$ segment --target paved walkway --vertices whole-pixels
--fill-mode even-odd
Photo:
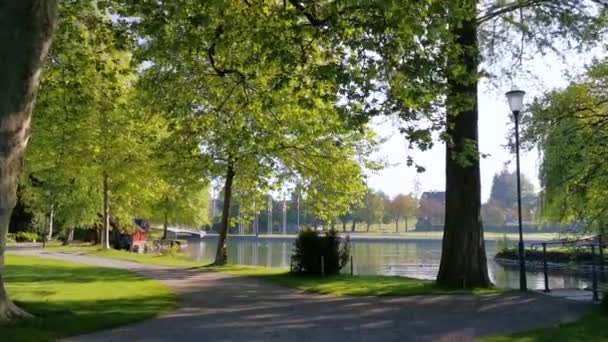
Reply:
[[[67,341],[322,341],[473,341],[477,337],[487,335],[499,335],[548,326],[563,321],[576,320],[590,308],[590,304],[534,294],[522,295],[514,293],[497,295],[477,296],[454,295],[448,296],[376,297],[338,297],[315,295],[284,288],[253,279],[197,270],[175,269],[95,257],[31,250],[17,252],[84,263],[93,265],[126,269],[163,281],[179,295],[179,308],[175,311],[141,323],[83,336],[73,337]]]

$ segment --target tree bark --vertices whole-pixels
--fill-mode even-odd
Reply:
[[[343,232],[346,232],[346,221],[342,221],[342,224]]]
[[[68,246],[73,240],[74,234],[74,230],[76,230],[72,227],[70,228],[69,228],[67,233],[62,244],[64,246]]]
[[[230,224],[230,211],[232,186],[235,174],[234,167],[232,164],[229,164],[227,168],[224,190],[224,199],[222,215],[222,226],[219,237],[218,242],[216,256],[214,264],[219,266],[227,264],[227,237],[228,231]]]
[[[47,240],[52,240],[54,223],[54,205],[51,205],[49,217],[49,229],[48,233]]]
[[[483,229],[480,215],[481,203],[479,154],[472,155],[465,154],[473,144],[476,150],[478,146],[478,107],[477,100],[478,70],[480,58],[477,37],[477,26],[475,18],[477,0],[459,0],[457,13],[469,12],[453,20],[450,24],[455,44],[458,48],[449,52],[448,64],[451,68],[462,67],[465,72],[449,73],[448,78],[447,117],[446,121],[448,134],[451,140],[447,142],[446,155],[446,194],[444,231],[441,261],[436,283],[444,286],[468,288],[492,286],[488,274]]]
[[[109,249],[109,238],[110,216],[109,189],[108,175],[104,173],[103,178],[103,217],[101,237],[101,244],[102,249]]]
[[[405,231],[407,234],[408,230],[408,220],[407,216],[404,217],[405,223]]]
[[[399,231],[399,217],[397,217],[395,223],[396,221],[396,233],[400,232]]]
[[[353,219],[351,228],[351,232],[355,232],[356,230],[356,221],[357,220]]]
[[[11,302],[4,288],[3,277],[6,240],[11,214],[16,202],[16,192],[18,179],[21,169],[23,154],[31,134],[31,114],[38,88],[42,62],[47,54],[55,24],[57,4],[55,0],[27,0],[13,1],[5,0],[0,2],[0,90],[2,94],[0,98],[0,322],[30,316]]]

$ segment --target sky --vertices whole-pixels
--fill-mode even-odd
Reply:
[[[414,193],[416,176],[418,175],[421,191],[445,190],[445,145],[438,142],[432,150],[422,152],[414,150],[408,151],[406,140],[398,133],[398,126],[393,119],[377,118],[372,123],[374,130],[384,137],[390,137],[375,156],[387,160],[390,166],[374,174],[369,174],[368,185],[377,190],[381,190],[392,197],[400,193]],[[494,174],[502,170],[506,162],[510,162],[509,169],[515,170],[515,156],[505,146],[508,141],[507,133],[513,124],[510,118],[510,111],[504,94],[512,88],[499,89],[482,81],[479,88],[479,142],[480,152],[491,155],[481,161],[482,201],[488,201]],[[530,63],[536,77],[516,80],[514,86],[527,92],[524,103],[530,103],[534,97],[542,94],[544,90],[565,87],[568,83],[568,76],[582,72],[585,63],[590,62],[598,53],[593,52],[582,55],[571,53],[566,56],[563,62],[554,56],[539,56],[524,63]],[[539,161],[538,150],[527,153],[521,152],[521,172],[539,189],[538,171]],[[427,169],[424,173],[417,174],[414,168],[404,165],[407,155],[413,156],[416,162]]]

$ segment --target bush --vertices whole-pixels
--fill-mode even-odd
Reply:
[[[606,314],[608,314],[608,291],[607,291],[603,294],[602,303],[601,301],[601,306]]]
[[[9,233],[7,234],[7,238],[6,242],[9,243],[14,243],[16,242],[15,238],[15,234]]]
[[[31,232],[19,232],[15,234],[15,241],[18,242],[35,242],[39,240],[40,240],[39,236],[37,233]]]
[[[295,252],[293,258],[293,272],[321,275],[321,261],[323,256],[324,268],[324,273],[327,275],[337,274],[345,266],[348,261],[350,253],[350,242],[348,238],[343,242],[336,230],[331,230],[322,236],[316,231],[308,229],[299,231],[295,244]]]
[[[496,243],[497,247],[496,246],[497,251],[501,252],[505,252],[509,250],[514,247],[513,243],[511,242],[505,233],[502,237],[497,239]]]

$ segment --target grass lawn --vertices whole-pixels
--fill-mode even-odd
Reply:
[[[558,326],[527,332],[515,334],[511,336],[501,337],[490,337],[481,339],[481,342],[538,342],[542,341],[555,342],[593,342],[608,341],[608,330],[606,327],[608,324],[608,312],[597,309],[576,322],[561,324]]]
[[[204,267],[204,269],[235,275],[255,278],[270,282],[287,287],[315,293],[333,295],[368,296],[402,296],[434,294],[488,294],[504,292],[500,289],[482,289],[460,290],[448,289],[437,286],[433,281],[391,276],[336,275],[327,277],[309,276],[289,274],[288,270],[279,268],[270,268],[258,266],[234,265],[228,265],[221,267]]]
[[[89,266],[75,263],[7,254],[6,263],[5,279],[9,295],[18,305],[35,315],[36,318],[0,325],[0,338],[3,342],[14,341],[53,341],[63,337],[81,334],[134,322],[153,317],[160,313],[174,308],[176,304],[175,295],[163,284],[155,280],[144,278],[129,272],[113,269]]]
[[[163,255],[130,253],[125,251],[109,250],[99,250],[97,246],[74,246],[50,248],[49,250],[68,252],[76,252],[88,255],[127,260],[143,263],[175,267],[200,267],[204,270],[217,271],[240,276],[253,277],[287,287],[315,293],[335,295],[372,296],[397,296],[427,294],[484,294],[504,292],[504,289],[489,289],[455,290],[438,287],[433,281],[391,276],[384,276],[342,275],[327,277],[321,277],[301,276],[290,274],[287,269],[244,265],[230,265],[219,267],[202,266],[200,262],[189,260],[179,255]]]

